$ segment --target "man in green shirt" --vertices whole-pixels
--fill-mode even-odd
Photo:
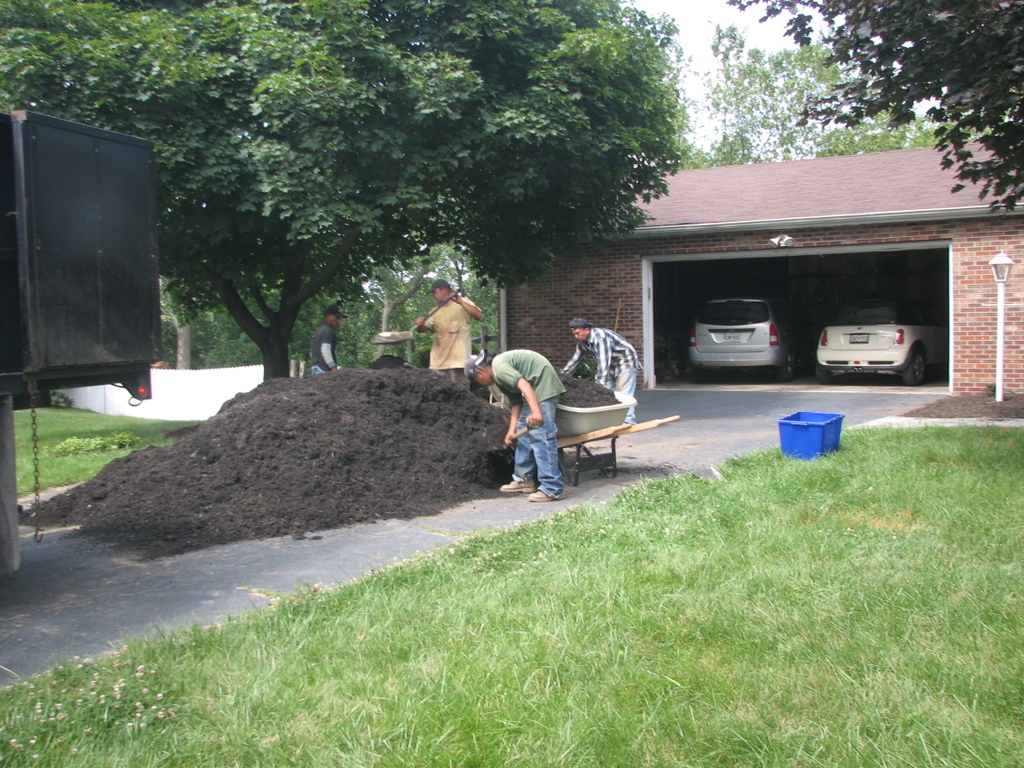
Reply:
[[[467,378],[485,387],[495,385],[507,396],[510,406],[510,424],[504,443],[515,446],[515,465],[512,481],[499,489],[504,493],[527,492],[530,502],[556,501],[564,497],[564,483],[558,459],[555,418],[559,396],[566,391],[551,363],[539,353],[529,350],[511,350],[492,357],[485,350],[467,361],[464,371]],[[528,430],[517,439],[516,434],[524,429]]]

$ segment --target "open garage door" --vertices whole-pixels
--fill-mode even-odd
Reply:
[[[653,308],[653,343],[655,380],[663,382],[686,377],[690,331],[695,315],[704,302],[715,298],[744,297],[780,298],[791,304],[800,331],[798,361],[809,375],[819,331],[831,321],[837,307],[842,303],[876,298],[924,300],[933,303],[948,326],[950,297],[949,246],[944,243],[926,247],[914,246],[804,251],[771,251],[737,254],[697,254],[651,260],[651,277]]]

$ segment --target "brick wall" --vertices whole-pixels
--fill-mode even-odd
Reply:
[[[1017,263],[1007,287],[1004,362],[1004,386],[1007,392],[1024,392],[1024,220],[1019,215],[957,221],[877,225],[785,231],[798,237],[800,248],[821,248],[948,241],[952,243],[952,291],[951,332],[954,343],[951,384],[954,394],[980,393],[995,382],[997,290],[988,261],[1003,250]],[[532,348],[548,357],[559,368],[571,356],[575,346],[567,324],[573,316],[582,316],[600,327],[614,327],[643,352],[642,263],[648,257],[703,253],[714,254],[761,251],[765,242],[780,232],[776,229],[736,233],[680,235],[657,238],[627,238],[605,247],[591,248],[583,259],[558,260],[544,281],[509,290],[507,332],[509,348]]]

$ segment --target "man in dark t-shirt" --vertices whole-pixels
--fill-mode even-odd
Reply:
[[[338,366],[336,360],[336,329],[342,319],[346,317],[336,305],[329,305],[324,312],[324,321],[314,335],[311,346],[311,357],[313,365],[310,371],[314,374],[320,374],[336,370]]]

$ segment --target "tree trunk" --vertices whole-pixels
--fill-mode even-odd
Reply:
[[[189,369],[191,366],[191,346],[192,326],[189,324],[176,326],[176,363],[175,367],[178,369]]]
[[[264,343],[259,345],[263,360],[264,370],[264,380],[269,380],[273,378],[286,378],[290,376],[290,365],[288,353],[288,340],[292,328],[284,329],[277,327],[271,327],[265,335]]]
[[[211,272],[209,278],[224,300],[226,308],[245,333],[257,345],[263,359],[264,373],[264,380],[289,377],[288,341],[295,324],[301,302],[292,302],[286,310],[272,311],[257,290],[250,292],[255,302],[261,309],[268,321],[268,325],[261,324],[246,305],[233,283],[222,276]]]
[[[306,254],[301,250],[281,255],[286,264],[277,307],[267,300],[258,286],[249,286],[245,293],[255,310],[250,308],[234,282],[223,274],[210,269],[204,269],[205,276],[224,301],[225,307],[249,338],[253,340],[261,352],[264,368],[264,380],[289,377],[290,371],[288,343],[303,303],[311,298],[337,273],[359,236],[359,229],[355,228],[343,239],[331,261],[317,272],[316,276],[303,285],[302,278]],[[253,312],[258,311],[267,322],[265,326]]]

